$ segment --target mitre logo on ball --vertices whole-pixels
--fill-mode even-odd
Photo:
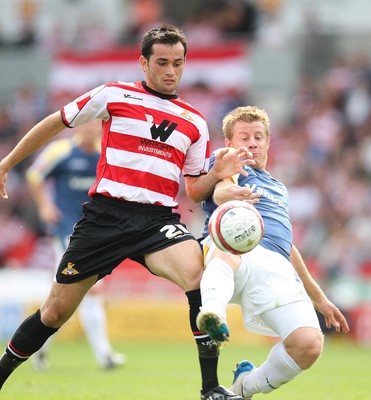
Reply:
[[[246,202],[236,200],[227,202],[221,205],[213,212],[208,225],[209,232],[212,239],[218,248],[224,251],[234,254],[244,254],[254,249],[259,244],[264,232],[264,224],[261,215],[254,206]]]

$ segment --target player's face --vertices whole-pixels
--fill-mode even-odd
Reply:
[[[140,58],[140,62],[142,69],[145,73],[146,81],[147,85],[152,89],[164,94],[175,94],[175,93],[183,72],[185,63],[184,48],[181,42],[173,45],[157,44],[153,45],[153,53],[148,60],[142,56]]]
[[[265,169],[268,157],[268,151],[270,140],[270,136],[266,134],[263,123],[260,121],[251,122],[237,121],[233,127],[233,135],[231,140],[226,138],[225,141],[226,146],[235,148],[246,147],[252,154],[256,164],[253,167],[254,169],[261,170]]]

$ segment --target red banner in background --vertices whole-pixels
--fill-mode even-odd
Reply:
[[[55,100],[64,102],[64,96],[75,97],[103,83],[119,80],[127,82],[141,80],[144,76],[139,67],[138,62],[140,51],[136,45],[107,51],[91,52],[80,52],[73,50],[56,53],[52,63],[49,79],[49,83],[51,94]],[[187,55],[187,65],[180,85],[185,86],[201,82],[211,86],[217,85],[220,89],[248,87],[250,78],[250,71],[247,42],[234,42],[222,43],[217,46],[199,47],[192,46]]]

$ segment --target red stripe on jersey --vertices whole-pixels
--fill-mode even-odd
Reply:
[[[205,153],[205,159],[208,160],[209,160],[211,151],[211,144],[209,139],[207,142]]]
[[[184,164],[185,154],[172,146],[160,141],[134,136],[127,134],[122,134],[111,131],[107,143],[108,147],[133,153],[142,154],[162,159],[174,164],[181,170]]]
[[[135,170],[128,168],[107,165],[105,171],[104,177],[115,182],[119,182],[136,188],[139,187],[169,196],[174,198],[177,196],[179,189],[179,183],[169,179],[144,171]]]
[[[146,120],[145,116],[145,112],[146,108],[144,106],[140,106],[136,104],[131,104],[124,102],[124,98],[122,103],[118,102],[111,102],[107,104],[107,109],[109,113],[113,117],[118,117],[131,118],[144,121]]]
[[[88,102],[89,101],[91,100],[91,96],[89,95],[87,95],[87,96],[80,99],[76,102],[77,105],[79,110],[81,110]]]

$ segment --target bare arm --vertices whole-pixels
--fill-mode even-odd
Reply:
[[[313,278],[309,272],[297,248],[293,244],[290,255],[291,261],[294,267],[302,281],[306,290],[316,309],[324,315],[326,321],[326,325],[329,329],[333,325],[337,332],[343,331],[344,333],[348,333],[350,329],[344,316],[340,311],[326,296],[318,284]]]
[[[248,152],[246,148],[240,148],[233,152],[230,152],[227,148],[218,152],[215,157],[215,162],[213,167],[208,174],[196,177],[186,176],[185,179],[185,186],[188,197],[197,203],[201,202],[211,196],[217,183],[222,180],[230,177],[238,173],[246,175],[246,173],[243,169],[243,165],[252,164],[256,163],[251,158],[251,153]]]
[[[8,197],[6,190],[7,173],[16,165],[35,151],[47,143],[52,138],[67,127],[62,123],[60,112],[58,111],[46,117],[31,129],[20,141],[16,146],[0,163],[0,195],[3,199],[7,199]]]

